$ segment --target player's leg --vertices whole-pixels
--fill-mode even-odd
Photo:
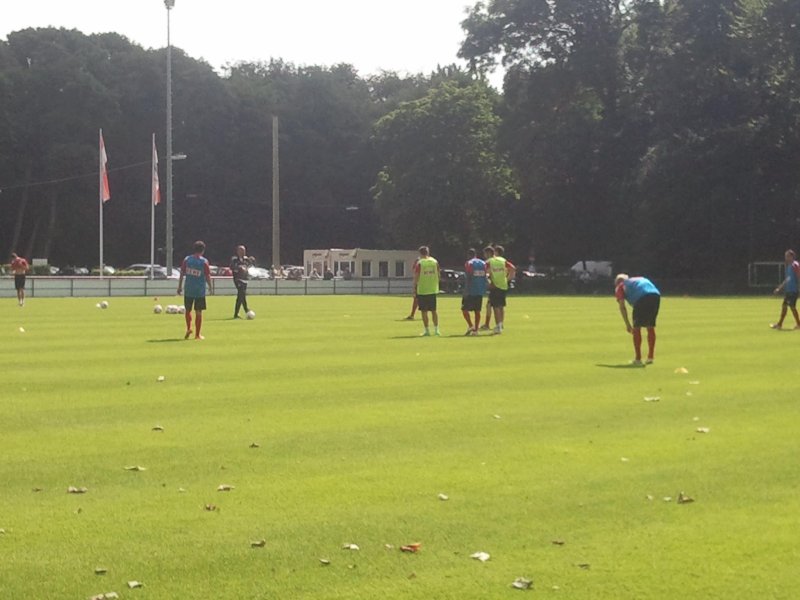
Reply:
[[[462,315],[468,325],[468,329],[465,335],[470,335],[476,326],[479,321],[477,321],[475,326],[473,325],[470,313],[470,300],[469,296],[464,295],[466,296],[462,296],[462,302],[461,307]]]
[[[632,336],[635,355],[634,360],[637,363],[641,363],[641,350],[642,340],[641,327],[633,327]]]
[[[235,303],[234,315],[234,319],[240,318],[239,313],[242,306],[242,287],[240,282],[236,281],[235,284],[237,291],[237,295]]]
[[[656,342],[656,331],[655,327],[647,327],[647,332],[648,352],[647,363],[652,364],[654,360],[654,354]]]
[[[415,316],[415,314],[418,309],[419,305],[418,298],[416,294],[414,294],[412,304],[412,308],[411,312],[406,318],[406,320],[413,320]]]
[[[785,300],[782,305],[779,320],[775,323],[771,324],[772,329],[781,329],[785,318],[788,311],[788,306]]]
[[[205,338],[201,334],[201,330],[203,318],[203,310],[198,309],[194,312],[196,313],[195,318],[195,339],[199,340],[203,340]]]
[[[184,297],[185,313],[186,330],[184,339],[188,339],[192,333],[191,325],[192,327],[192,311],[194,304],[194,299],[189,297]]]

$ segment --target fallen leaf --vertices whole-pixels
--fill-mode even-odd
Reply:
[[[385,546],[384,546],[386,550],[390,550],[394,549],[394,546],[391,544],[385,544]]]
[[[644,399],[645,402],[659,402],[661,398],[658,396],[645,396]]]
[[[32,488],[32,491],[36,493],[36,492],[40,492],[44,491],[44,488],[43,488],[36,487]]]
[[[700,427],[695,430],[699,433],[701,433],[705,434],[710,433],[710,428],[706,427]]]
[[[141,588],[145,585],[144,584],[138,581],[132,580],[134,581],[128,581],[127,584],[130,589]]]
[[[331,564],[329,559],[320,558],[319,561],[322,566],[328,566]]]
[[[578,567],[584,570],[589,570],[591,567],[592,566],[588,563],[581,563],[577,564]]]
[[[564,540],[556,539],[557,540],[552,540],[552,542],[551,543],[555,545],[562,546],[566,543],[565,542]]]
[[[146,468],[141,466],[136,465],[134,466],[128,466],[124,467],[125,470],[130,471],[134,471],[138,472],[140,471],[144,471],[148,470]]]
[[[84,487],[79,487],[69,486],[67,492],[67,493],[72,494],[84,494],[88,492],[88,488]]]
[[[522,577],[518,577],[510,586],[516,589],[525,590],[532,588],[533,581]]]
[[[496,414],[494,415],[494,419],[495,419],[499,420],[503,418],[500,415]]]
[[[693,421],[697,422],[700,421],[700,417],[695,417],[694,416]]]
[[[670,502],[672,501],[672,497],[668,496],[664,496],[666,497],[663,497],[663,501],[666,502]]]
[[[0,535],[2,535],[6,534],[6,530],[2,528],[0,528]]]
[[[104,575],[107,573],[107,569],[103,567],[97,567],[94,569],[94,573],[97,575]]]
[[[207,504],[204,506],[204,510],[211,512],[216,511],[217,509],[216,505],[212,504]]]
[[[699,385],[700,383],[700,381],[696,380],[692,380],[694,381],[689,381],[688,384],[693,385]]]
[[[25,333],[25,329],[23,327],[19,327],[19,332],[21,333]]]
[[[690,372],[685,367],[676,368],[674,372],[677,374],[687,374]]]
[[[415,579],[417,577],[416,573],[413,572],[409,574],[407,578],[410,579]]]
[[[164,382],[166,378],[164,375],[161,375],[157,377],[157,382]]]
[[[186,489],[182,488],[178,488],[178,493],[185,493],[186,491]]]
[[[626,457],[621,457],[621,462],[625,462],[625,463],[629,462],[629,459]]]
[[[653,501],[655,497],[647,493],[646,498],[649,501]]]
[[[447,501],[449,500],[449,496],[445,494],[441,493],[439,494],[438,495],[438,499],[442,501]]]
[[[345,550],[351,550],[356,551],[360,550],[359,546],[356,544],[351,543],[347,543],[342,545],[342,549]]]
[[[161,432],[165,431],[163,427],[159,425],[154,425],[156,426],[152,427],[152,431]]]
[[[489,554],[485,552],[480,551],[474,553],[470,555],[470,559],[471,558],[484,562],[488,561],[490,559],[490,555]]]
[[[222,492],[227,492],[231,491],[236,488],[235,487],[227,484],[220,484],[217,489],[217,491]]]
[[[254,442],[250,444],[249,448],[253,449],[258,448],[260,448],[260,446],[258,443]]]
[[[416,553],[421,549],[421,543],[411,543],[413,544],[404,545],[400,547],[401,552]]]
[[[677,503],[680,504],[685,504],[694,502],[694,499],[690,497],[682,492],[680,492],[678,496]]]
[[[116,592],[108,592],[99,594],[91,597],[90,600],[115,600],[119,598],[119,596]]]
[[[264,539],[256,541],[251,541],[250,543],[251,547],[256,548],[262,548],[266,546],[266,541],[267,540]]]

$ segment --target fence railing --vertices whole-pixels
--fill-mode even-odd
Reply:
[[[30,297],[82,297],[165,296],[174,295],[177,287],[177,280],[150,280],[143,277],[76,277],[28,276],[26,284],[26,295]],[[310,280],[295,281],[278,279],[274,280],[249,280],[248,285],[248,295],[387,295],[410,294],[412,290],[412,283],[410,279]],[[214,278],[215,295],[236,295],[236,290],[230,277]],[[16,297],[13,277],[0,277],[0,297]]]

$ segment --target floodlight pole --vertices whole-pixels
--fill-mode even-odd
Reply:
[[[167,11],[167,74],[166,81],[167,85],[166,96],[166,163],[167,177],[166,210],[166,251],[165,262],[168,276],[172,276],[173,256],[173,164],[172,115],[172,70],[170,24],[170,13],[175,4],[175,0],[163,0]]]
[[[273,147],[272,176],[272,258],[272,262],[276,269],[280,269],[280,205],[279,182],[279,121],[278,116],[273,115],[272,120],[272,143]]]

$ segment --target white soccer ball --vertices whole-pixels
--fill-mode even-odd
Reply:
[[[100,302],[99,307],[102,309],[107,309],[109,305],[109,304],[106,300]]]
[[[177,306],[175,305],[168,305],[166,308],[166,312],[169,314],[176,314],[177,312]]]
[[[153,308],[153,312],[156,314],[161,314],[163,310],[163,308],[160,304],[156,304]]]
[[[246,314],[246,318],[249,320],[253,320],[256,316],[256,314],[253,310],[249,310]]]
[[[177,309],[177,312],[181,314],[185,314],[186,310],[185,306],[184,305],[180,305]]]

